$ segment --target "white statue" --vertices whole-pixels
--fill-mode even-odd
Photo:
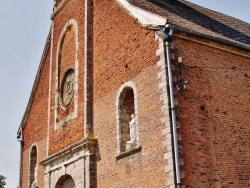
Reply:
[[[128,143],[132,143],[135,142],[135,131],[136,133],[135,127],[136,129],[135,122],[135,115],[133,114],[132,113],[131,118],[132,118],[130,122],[129,121],[130,133],[130,141],[128,141]]]
[[[33,188],[37,187],[37,163],[34,170],[34,180],[31,187]]]
[[[37,165],[36,163],[34,175],[35,181],[37,184]]]

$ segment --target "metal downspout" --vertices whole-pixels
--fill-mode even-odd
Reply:
[[[23,151],[23,138],[22,131],[21,129],[21,134],[19,139],[18,140],[20,143],[20,160],[19,175],[19,188],[22,188],[22,168],[23,154],[22,149]]]
[[[170,100],[170,104],[172,123],[173,139],[174,151],[175,171],[176,177],[176,181],[177,185],[181,183],[180,173],[179,162],[178,149],[177,132],[177,128],[175,112],[174,95],[173,86],[172,71],[171,58],[170,54],[169,45],[171,43],[166,42],[165,45],[167,60],[168,74],[169,90]]]

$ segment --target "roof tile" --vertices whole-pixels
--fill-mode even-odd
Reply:
[[[127,1],[133,5],[148,11],[162,16],[168,18],[169,22],[176,25],[198,32],[210,35],[245,45],[250,46],[250,24],[221,13],[211,10],[207,9],[184,0],[129,0]]]

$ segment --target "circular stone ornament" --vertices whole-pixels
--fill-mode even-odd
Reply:
[[[72,68],[71,68],[67,70],[64,75],[61,84],[61,88],[60,92],[61,96],[61,101],[63,106],[68,106],[71,102],[74,96],[74,91],[75,75],[75,70]]]

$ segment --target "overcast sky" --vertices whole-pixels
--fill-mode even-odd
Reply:
[[[43,50],[50,26],[50,16],[52,9],[53,0],[0,0],[0,26],[1,30],[0,35],[0,116],[1,123],[0,136],[0,174],[1,174],[7,177],[7,184],[6,188],[16,188],[19,180],[19,170],[20,146],[16,139],[16,133],[19,126],[28,101]],[[190,0],[190,2],[227,14],[250,23],[250,13],[249,9],[250,5],[250,0],[239,0],[235,1],[231,0]]]

